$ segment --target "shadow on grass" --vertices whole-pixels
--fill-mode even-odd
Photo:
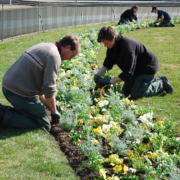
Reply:
[[[29,129],[22,129],[8,128],[4,128],[0,127],[0,140],[2,140],[16,136],[18,136],[22,134],[24,134],[30,131],[33,131]]]

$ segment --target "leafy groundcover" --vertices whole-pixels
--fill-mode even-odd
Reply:
[[[134,102],[124,98],[120,90],[122,85],[116,84],[107,86],[103,89],[96,89],[93,77],[97,70],[97,56],[100,45],[97,41],[97,35],[99,30],[95,29],[91,29],[81,34],[75,34],[80,38],[82,50],[72,61],[63,61],[58,77],[57,84],[58,89],[56,98],[61,108],[61,115],[60,124],[52,126],[51,132],[59,143],[61,149],[66,155],[69,162],[72,167],[82,180],[137,180],[141,179],[148,180],[163,180],[167,179],[172,180],[180,180],[180,139],[173,130],[173,123],[169,120],[164,121],[160,119],[153,118],[153,109],[151,108],[137,106]],[[127,31],[131,31],[137,28],[146,28],[154,25],[151,21],[142,21],[137,24],[133,24],[114,26],[117,31],[122,34]],[[179,18],[175,18],[176,23],[180,22]],[[110,73],[103,76],[110,77]]]

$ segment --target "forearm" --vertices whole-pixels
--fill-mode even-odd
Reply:
[[[110,70],[105,67],[103,65],[98,71],[96,74],[99,76],[101,76],[106,72]]]
[[[51,112],[51,113],[55,113],[57,111],[56,106],[56,102],[55,97],[49,98],[48,99],[44,97],[46,96],[43,95],[41,96],[39,96],[40,101],[45,105],[48,107]]]
[[[122,82],[123,80],[118,77],[114,77],[116,78],[112,78],[110,81],[111,85],[112,84],[119,82]]]

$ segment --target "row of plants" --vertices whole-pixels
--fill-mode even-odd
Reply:
[[[149,180],[157,180],[161,179],[180,180],[180,139],[173,130],[173,123],[169,120],[165,121],[153,118],[153,109],[148,107],[139,107],[132,101],[123,97],[120,90],[122,84],[113,84],[101,89],[97,89],[93,79],[94,74],[97,72],[97,56],[100,45],[97,41],[97,35],[99,30],[93,28],[81,34],[76,34],[80,39],[82,51],[71,61],[63,61],[58,75],[57,84],[57,95],[56,97],[61,108],[61,115],[60,125],[63,130],[69,132],[72,142],[88,159],[81,165],[84,167],[90,167],[91,171],[95,171],[99,172],[99,177],[95,180],[136,180],[140,179]],[[142,21],[137,24],[133,24],[114,26],[117,31],[122,34],[126,32],[139,28],[145,28],[151,26],[154,21]],[[103,76],[110,77],[113,75],[109,73]]]

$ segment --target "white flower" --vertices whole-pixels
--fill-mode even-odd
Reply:
[[[102,106],[108,105],[109,102],[106,100],[102,100],[104,101],[99,101],[98,103],[99,107],[104,107]]]
[[[101,111],[103,112],[107,111],[104,107]]]
[[[137,170],[133,168],[129,168],[128,171],[130,171],[132,173],[136,173]]]

